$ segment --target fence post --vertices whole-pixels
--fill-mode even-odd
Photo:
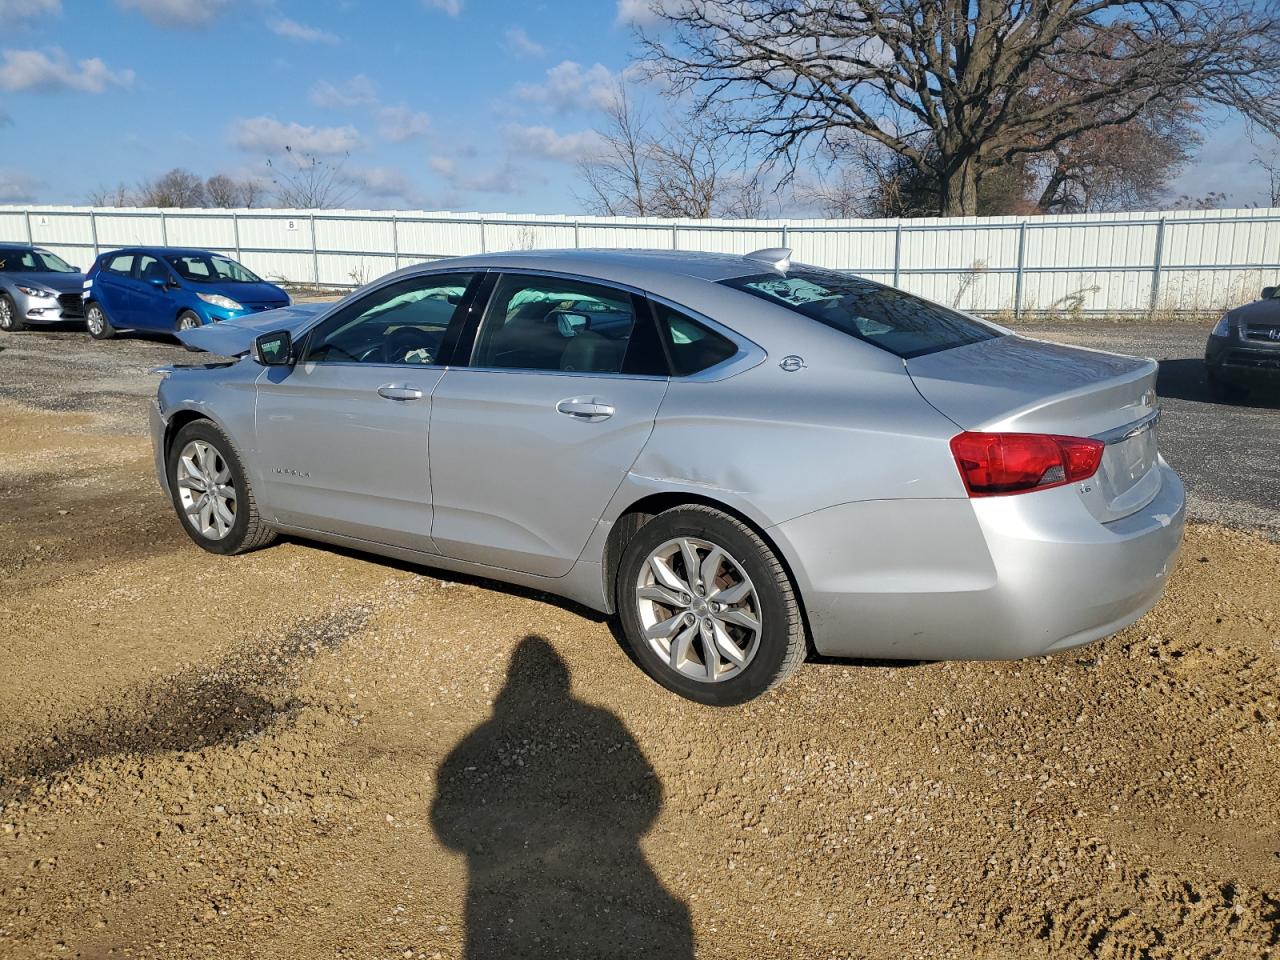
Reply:
[[[480,253],[487,253],[486,221],[482,215],[479,222],[480,244]]]
[[[580,248],[580,222],[576,219],[573,224],[574,247],[576,249]]]
[[[677,224],[673,221],[671,228],[671,250],[678,250],[678,229]]]
[[[234,245],[237,261],[242,260],[241,245],[238,214],[233,210],[232,218]]]
[[[394,267],[398,270],[401,265],[398,234],[398,215],[392,214],[392,236],[394,260]]]
[[[781,246],[784,248],[789,248],[789,227],[788,223],[784,222],[781,228]]]
[[[312,245],[313,261],[313,286],[318,289],[320,284],[320,277],[318,259],[318,243],[316,231],[316,218],[314,212],[310,216],[310,229]]]
[[[32,230],[30,210],[28,207],[24,212],[27,240],[28,244],[34,244],[34,239]]]
[[[89,212],[89,216],[91,231],[91,235],[95,262],[100,252],[100,248],[96,223],[96,218],[95,211],[91,208]]]
[[[1014,311],[1015,318],[1021,317],[1022,311],[1024,284],[1025,254],[1027,223],[1024,219],[1020,225],[1019,229],[1017,253],[1017,268],[1015,278]]]
[[[1162,271],[1164,246],[1166,219],[1162,217],[1158,220],[1156,236],[1152,282],[1149,310],[1154,313],[1158,306],[1158,300],[1160,289]]]
[[[895,226],[894,254],[893,267],[893,285],[900,288],[901,259],[902,239],[902,225],[900,219]]]
[[[161,246],[168,247],[167,226],[165,214],[162,208],[159,213],[162,241]]]

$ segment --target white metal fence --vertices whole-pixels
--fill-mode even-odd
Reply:
[[[797,260],[852,271],[920,293],[936,300],[981,313],[1060,311],[1103,313],[1216,310],[1255,297],[1259,287],[1280,282],[1280,209],[1184,211],[1102,215],[891,220],[674,220],[527,215],[365,211],[242,210],[0,206],[0,240],[36,242],[85,267],[99,252],[126,245],[188,246],[222,250],[266,277],[295,283],[353,287],[406,263],[497,250],[578,247],[648,247],[741,253],[767,246],[790,246]]]

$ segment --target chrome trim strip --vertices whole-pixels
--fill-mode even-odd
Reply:
[[[1158,408],[1151,413],[1138,420],[1102,433],[1093,435],[1092,439],[1099,440],[1107,444],[1119,443],[1137,436],[1150,429],[1154,428],[1161,416],[1161,410]]]

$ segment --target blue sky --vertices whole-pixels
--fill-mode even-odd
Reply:
[[[592,145],[593,127],[601,123],[600,105],[634,53],[631,25],[644,0],[563,0],[551,4],[469,0],[0,0],[0,202],[84,203],[95,188],[139,181],[180,165],[200,174],[260,175],[286,143],[337,160],[349,152],[345,170],[360,185],[352,206],[527,212],[579,212],[573,165]],[[1208,136],[1202,155],[1174,184],[1174,195],[1225,191],[1234,206],[1265,200],[1263,176],[1241,124],[1229,121]]]

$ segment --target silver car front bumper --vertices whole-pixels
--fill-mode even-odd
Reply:
[[[1073,485],[1017,496],[972,499],[868,501],[832,507],[778,525],[769,530],[789,560],[799,585],[816,649],[825,655],[898,659],[1013,659],[1071,648],[1108,636],[1140,618],[1160,599],[1182,538],[1186,499],[1181,481],[1161,458],[1161,486],[1154,500],[1131,516],[1101,524],[1087,510]]]

